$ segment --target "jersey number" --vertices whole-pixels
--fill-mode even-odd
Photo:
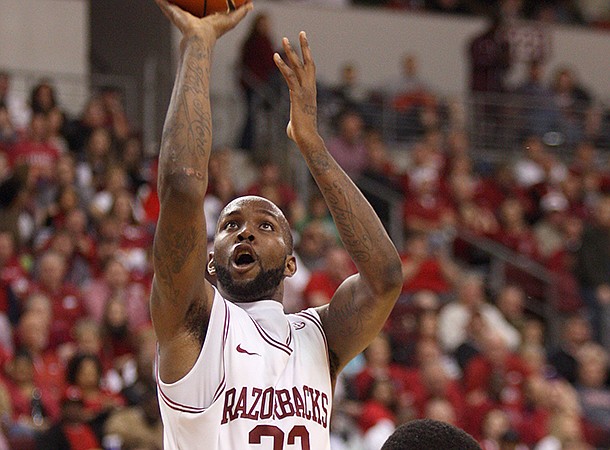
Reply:
[[[264,436],[273,438],[273,450],[282,450],[284,447],[285,434],[279,427],[270,425],[258,425],[249,432],[249,444],[261,444]],[[301,450],[310,450],[309,433],[305,426],[297,425],[292,428],[288,435],[286,443],[288,445],[296,445],[296,439],[299,438],[301,446]]]

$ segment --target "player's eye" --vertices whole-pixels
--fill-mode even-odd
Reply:
[[[261,229],[268,231],[273,231],[274,229],[273,225],[271,223],[267,222],[264,222],[260,225]]]
[[[224,228],[225,229],[233,229],[237,228],[238,225],[236,221],[229,221],[225,223]]]

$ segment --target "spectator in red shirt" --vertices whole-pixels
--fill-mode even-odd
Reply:
[[[505,340],[493,330],[488,330],[483,341],[482,352],[471,359],[466,366],[463,379],[468,407],[466,415],[468,422],[465,426],[474,434],[479,435],[478,425],[487,412],[495,408],[501,408],[508,412],[512,422],[518,418],[524,403],[524,385],[530,374],[530,370],[525,361],[515,353],[509,350]]]
[[[15,330],[15,339],[17,348],[27,351],[33,360],[34,368],[34,380],[36,384],[52,392],[55,397],[59,398],[64,388],[64,367],[60,358],[54,349],[49,348],[50,329],[49,324],[44,312],[37,310],[29,310],[23,313]]]
[[[12,409],[11,425],[8,436],[25,434],[33,438],[40,433],[46,430],[59,416],[59,407],[58,400],[48,388],[48,387],[36,380],[34,362],[31,355],[25,350],[19,350],[7,364],[5,370],[7,375],[5,382],[10,398]]]
[[[345,249],[339,246],[335,246],[327,249],[324,261],[324,267],[311,273],[309,281],[305,287],[303,295],[306,307],[312,307],[324,305],[329,303],[336,290],[343,281],[349,276],[355,273],[355,267],[349,255]]]
[[[450,204],[442,195],[439,189],[440,186],[438,177],[438,173],[435,169],[428,167],[423,167],[409,174],[411,195],[407,196],[403,206],[404,214],[405,228],[407,232],[430,232],[439,231],[448,226],[453,226],[455,223],[455,216]]]
[[[82,394],[78,388],[73,387],[69,387],[66,391],[61,401],[61,418],[49,430],[41,435],[36,443],[37,450],[55,450],[59,449],[68,450],[99,450],[101,447],[100,440],[96,435],[95,430],[87,422]]]
[[[12,168],[22,164],[26,164],[35,180],[41,180],[48,181],[52,180],[55,173],[55,167],[59,158],[60,154],[59,150],[48,143],[48,120],[45,113],[33,113],[26,137],[15,144],[13,148],[9,150],[9,156]]]
[[[51,344],[57,345],[72,341],[71,330],[76,321],[85,316],[86,312],[79,288],[75,286],[65,282],[67,263],[64,256],[57,252],[50,250],[40,256],[37,262],[37,277],[29,292],[42,292],[51,299],[53,314],[52,330],[58,341]]]
[[[404,279],[402,293],[407,295],[424,290],[431,291],[439,295],[448,294],[457,278],[459,270],[457,266],[452,260],[448,253],[441,248],[435,248],[430,241],[429,235],[423,232],[416,232],[409,236],[405,245],[405,251],[401,254],[403,275]]]
[[[102,275],[92,280],[83,287],[83,296],[89,316],[101,323],[108,301],[112,298],[121,298],[126,306],[131,328],[136,329],[150,323],[150,313],[148,308],[149,294],[147,286],[130,279],[130,274],[125,265],[120,259],[115,257],[107,261]]]

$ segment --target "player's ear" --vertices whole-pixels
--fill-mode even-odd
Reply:
[[[216,275],[216,271],[215,264],[213,256],[214,256],[213,252],[210,252],[209,254],[207,268],[207,272],[210,276],[214,276]]]
[[[286,277],[292,277],[295,273],[297,269],[297,265],[296,258],[292,255],[288,255],[286,258],[284,273],[285,278]]]

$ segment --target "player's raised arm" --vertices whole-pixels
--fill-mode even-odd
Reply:
[[[162,11],[182,33],[180,61],[163,131],[159,160],[159,177],[158,182],[160,210],[153,248],[154,276],[151,299],[151,313],[160,348],[160,373],[164,382],[171,382],[180,378],[190,370],[200,351],[212,301],[212,288],[205,280],[207,256],[207,239],[203,203],[208,181],[208,168],[212,139],[212,129],[209,90],[209,82],[212,52],[216,40],[240,21],[251,8],[250,4],[228,14],[214,14],[200,19],[163,0],[155,0]],[[189,329],[187,317],[193,316],[195,310],[202,321],[198,334]]]
[[[290,120],[287,130],[288,136],[295,141],[326,201],[333,217],[343,243],[358,268],[358,273],[343,282],[328,305],[319,309],[328,343],[331,361],[331,374],[335,377],[344,365],[367,346],[374,336],[379,332],[395,303],[402,285],[401,263],[396,249],[375,212],[359,190],[331,156],[318,132],[317,123],[316,82],[315,66],[305,33],[301,31],[300,40],[302,59],[296,53],[287,39],[283,38],[283,46],[286,53],[286,62],[276,53],[275,60],[287,83],[291,98]]]

